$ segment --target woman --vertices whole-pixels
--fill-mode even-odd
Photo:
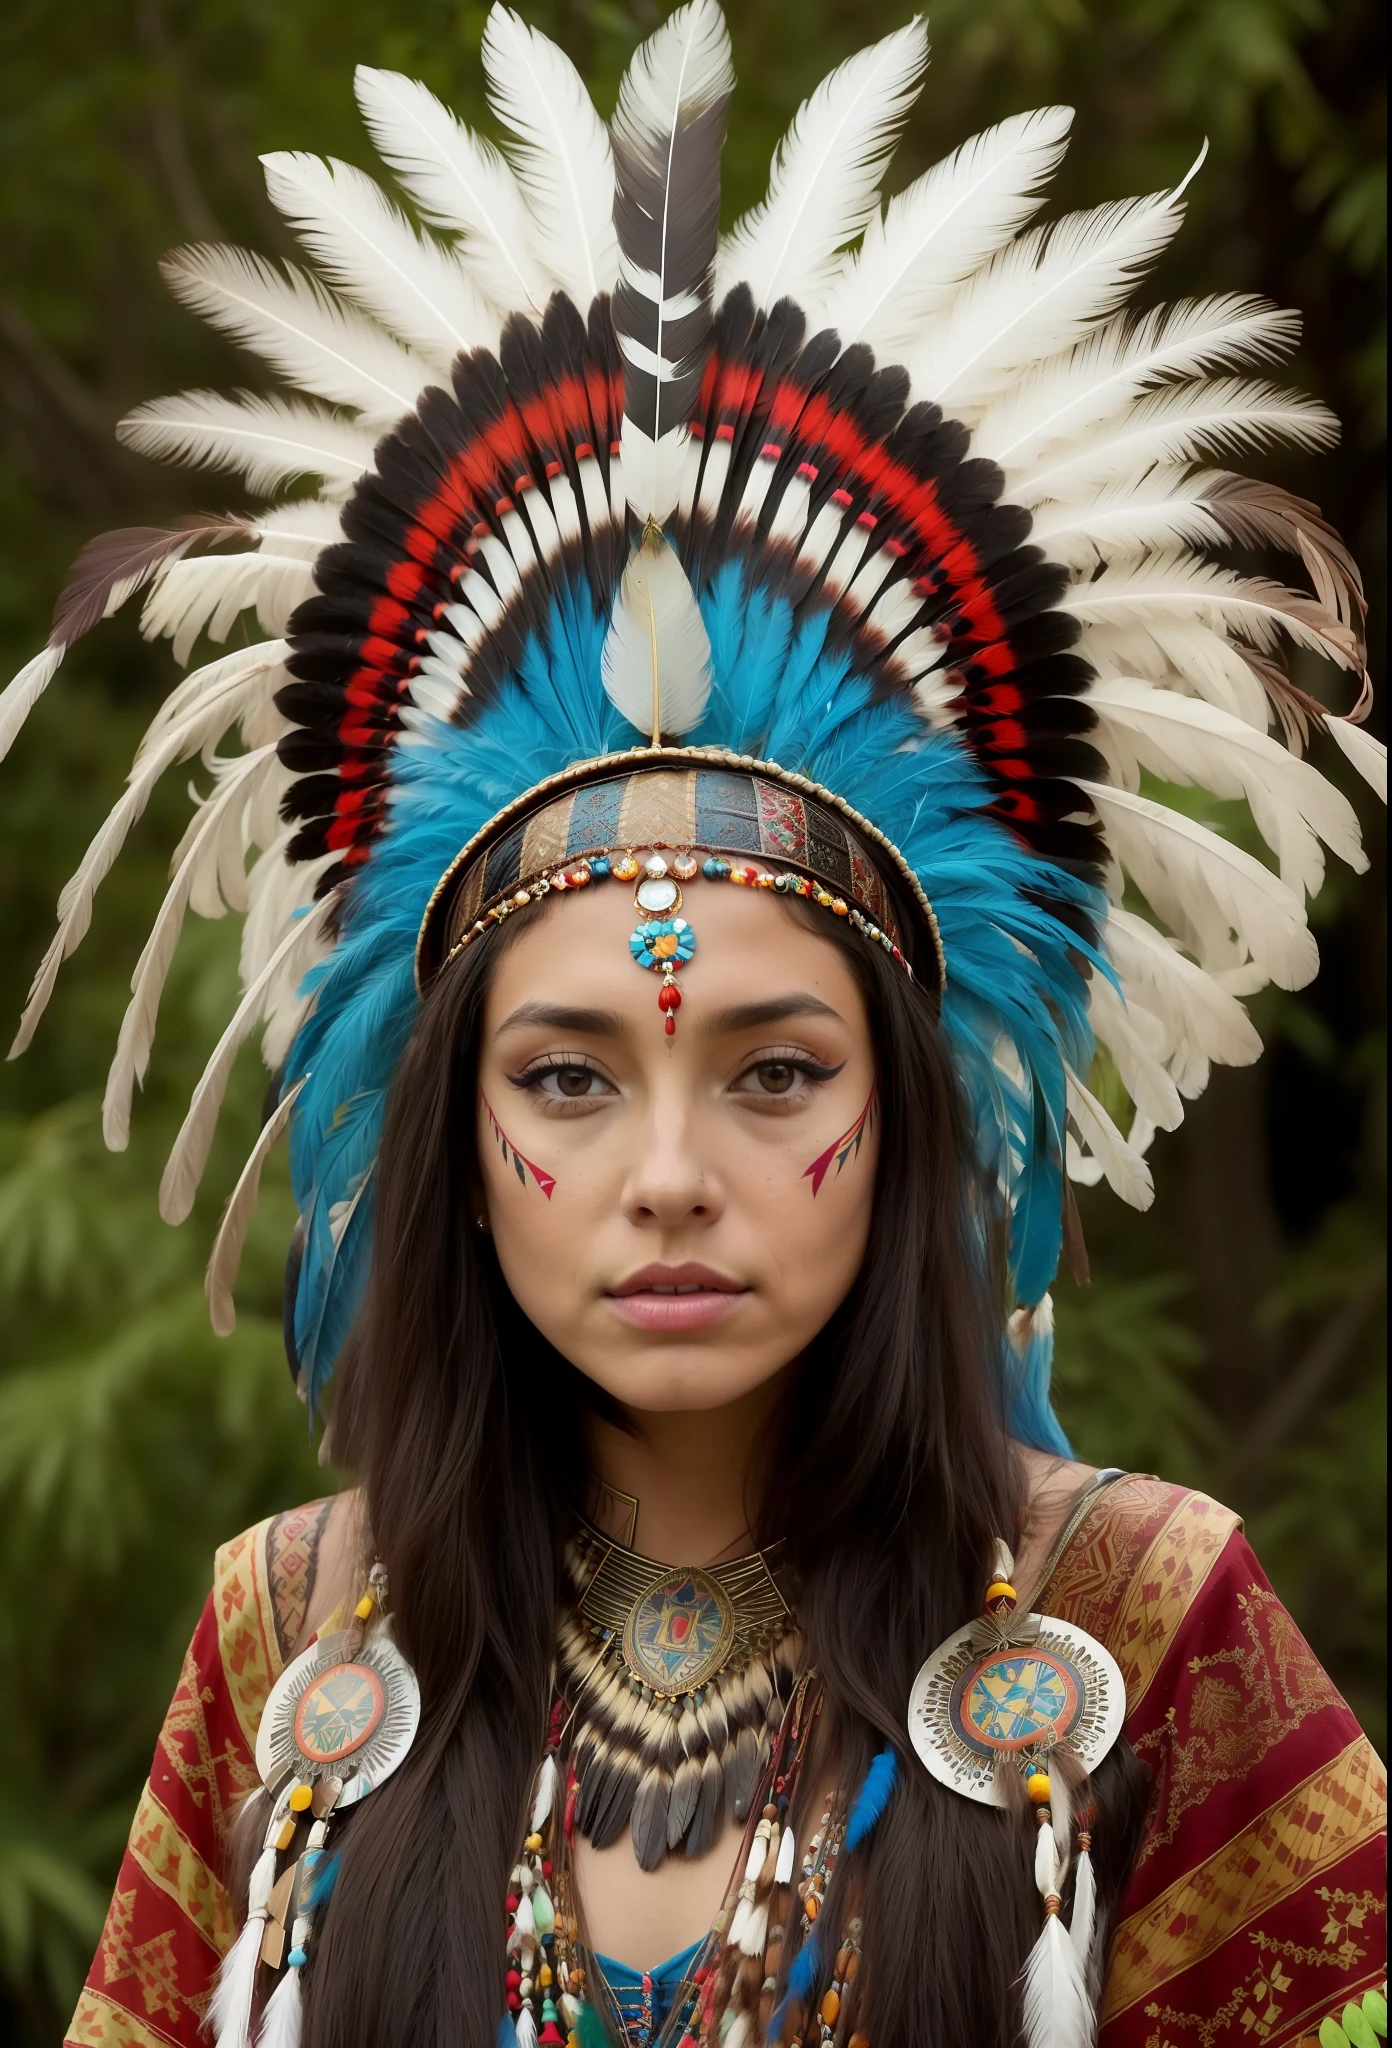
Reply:
[[[767,202],[718,243],[719,160],[731,75],[719,11],[695,0],[636,53],[608,132],[559,51],[498,8],[484,50],[510,165],[407,79],[359,74],[368,125],[420,210],[459,239],[422,241],[361,175],[296,156],[267,159],[271,190],[343,296],[215,249],[171,258],[174,288],[341,413],[195,394],[142,409],[126,431],[145,450],[241,466],[261,489],[313,469],[322,492],[235,527],[255,551],[188,559],[197,532],[106,536],[80,563],[49,644],[3,700],[7,739],[77,633],[151,576],[147,623],[183,647],[251,600],[274,638],[196,672],[159,715],[126,798],[77,878],[20,1034],[26,1039],[149,778],[240,724],[247,750],[214,766],[137,979],[105,1109],[119,1142],[183,909],[246,903],[245,997],[197,1092],[162,1188],[166,1215],[186,1215],[235,1048],[264,1019],[274,1097],[209,1268],[220,1328],[264,1156],[287,1128],[301,1220],[287,1275],[287,1346],[313,1413],[341,1352],[332,1432],[359,1485],[228,1544],[163,1735],[71,2042],[313,2044],[1031,2043],[1364,2040],[1381,2031],[1381,1769],[1220,1506],[1157,1480],[1076,1466],[1048,1405],[1049,1281],[1084,1258],[1066,1172],[1147,1202],[1146,1135],[1256,1041],[1232,989],[1314,972],[1303,901],[1327,846],[1361,862],[1353,812],[1297,751],[1320,724],[1373,780],[1377,745],[1286,679],[1278,632],[1362,675],[1357,571],[1318,514],[1270,486],[1194,467],[1201,449],[1329,432],[1320,409],[1256,383],[1203,381],[1288,343],[1288,317],[1236,298],[1113,321],[1130,280],[1179,225],[1178,190],[1012,240],[1062,150],[1068,117],[1052,109],[981,136],[879,215],[875,189],[927,58],[917,21],[833,74],[782,146]],[[1248,799],[1282,875],[1137,789],[1142,769]],[[1290,545],[1316,590],[1301,596],[1206,561],[1222,542]],[[1137,1112],[1125,1138],[1083,1082],[1099,1042]]]

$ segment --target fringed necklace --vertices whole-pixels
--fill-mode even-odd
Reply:
[[[639,1865],[650,1871],[677,1848],[700,1857],[720,1834],[727,1805],[737,1823],[746,1820],[788,1705],[802,1659],[802,1642],[778,1576],[785,1563],[781,1543],[724,1564],[676,1568],[651,1560],[584,1524],[565,1550],[565,1594],[557,1632],[557,1687],[573,1726],[570,1758],[578,1788],[573,1825],[598,1848],[610,1845],[628,1825]]]

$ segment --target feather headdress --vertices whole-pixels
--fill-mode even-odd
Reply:
[[[1324,727],[1369,783],[1385,787],[1384,753],[1367,734],[1362,595],[1354,562],[1312,505],[1209,461],[1333,440],[1331,416],[1266,376],[1296,337],[1295,316],[1233,294],[1132,315],[1124,302],[1182,221],[1182,187],[1030,226],[1068,137],[1066,108],[1019,116],[973,139],[885,205],[880,186],[928,58],[918,20],[835,70],[800,111],[774,160],[768,198],[719,240],[719,161],[733,76],[715,0],[689,0],[635,54],[607,126],[563,53],[501,5],[491,12],[482,54],[503,148],[472,134],[419,83],[364,68],[357,93],[374,142],[427,228],[361,172],[291,152],[266,159],[269,189],[316,268],[282,270],[238,249],[193,247],[168,260],[173,291],[281,374],[284,396],[185,394],[141,406],[120,430],[136,451],[241,473],[253,494],[314,475],[315,496],[215,524],[107,536],[81,557],[47,646],[0,696],[1,754],[76,637],[145,586],[144,630],[172,637],[178,658],[252,609],[265,637],[190,674],[155,718],[121,799],[69,885],[14,1048],[26,1044],[122,841],[163,768],[202,751],[215,779],[175,855],[173,882],[137,970],[105,1105],[108,1142],[123,1145],[184,912],[244,911],[243,998],[199,1085],[162,1187],[166,1215],[187,1214],[235,1050],[258,1029],[280,1104],[234,1193],[209,1280],[219,1328],[264,1155],[287,1126],[300,1226],[294,1336],[305,1392],[314,1397],[353,1317],[370,1243],[373,1164],[388,1081],[417,1014],[416,941],[435,884],[490,818],[569,766],[659,740],[755,757],[827,789],[887,838],[933,908],[942,945],[941,1011],[1007,1225],[1020,1329],[1017,1428],[1057,1447],[1038,1332],[1061,1248],[1067,1173],[1148,1203],[1147,1135],[1176,1124],[1215,1064],[1250,1062],[1259,1046],[1238,995],[1308,981],[1317,962],[1304,911],[1329,851],[1363,865],[1354,813],[1302,754]],[[1271,858],[1260,858],[1163,799],[1169,783],[1245,799]],[[1285,674],[1289,646],[1348,672],[1354,708],[1338,718]],[[1109,1052],[1137,1111],[1124,1135],[1086,1085],[1097,1041]],[[1308,580],[1297,590],[1213,558],[1230,544],[1285,549]]]

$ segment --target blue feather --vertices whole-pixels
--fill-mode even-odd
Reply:
[[[341,1853],[335,1853],[321,1862],[315,1870],[306,1891],[303,1909],[307,1914],[317,1912],[331,1897],[338,1878],[341,1861]]]
[[[820,1967],[820,1957],[816,1927],[810,1932],[806,1942],[796,1957],[789,1971],[786,1998],[804,2000],[810,1997],[814,1989]]]
[[[896,1752],[888,1747],[873,1758],[849,1815],[844,1842],[845,1850],[853,1852],[861,1846],[873,1830],[884,1813],[897,1781],[898,1763]]]

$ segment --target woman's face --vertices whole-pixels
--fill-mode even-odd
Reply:
[[[628,939],[638,919],[630,888],[610,881],[531,911],[501,953],[486,1005],[480,1049],[477,1136],[485,1216],[507,1284],[532,1323],[580,1370],[631,1411],[692,1411],[723,1406],[751,1392],[796,1357],[846,1296],[863,1260],[878,1156],[874,1061],[864,1000],[843,955],[766,892],[696,881],[684,905],[699,947],[681,973],[676,1035],[666,1036],[657,1002],[661,978],[634,965]]]

